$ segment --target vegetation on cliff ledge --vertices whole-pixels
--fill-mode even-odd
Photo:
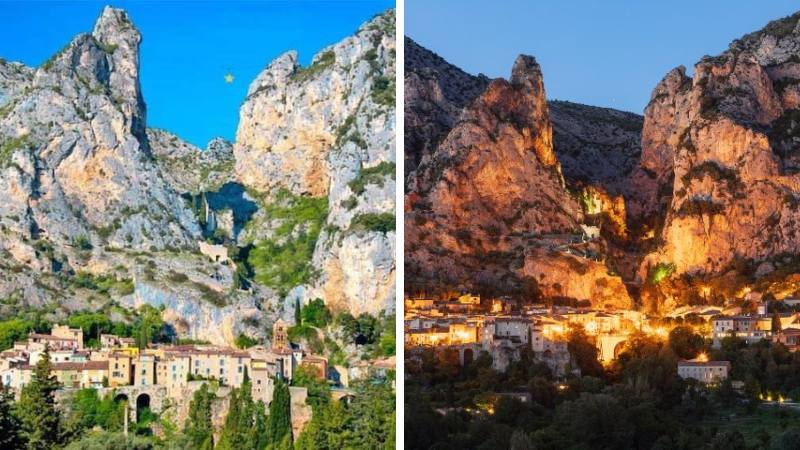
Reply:
[[[275,202],[263,206],[268,220],[280,221],[271,238],[260,240],[249,254],[248,263],[254,271],[256,281],[284,293],[296,286],[310,282],[315,275],[316,271],[311,261],[320,231],[328,213],[328,197],[316,198],[297,196],[284,189],[277,194]]]

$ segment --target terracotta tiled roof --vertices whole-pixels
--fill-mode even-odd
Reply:
[[[76,338],[72,338],[58,337],[51,335],[37,334],[33,333],[28,335],[29,337],[30,338],[47,340],[64,341],[77,341],[77,339]]]
[[[86,362],[73,362],[53,363],[53,370],[99,370],[108,369],[108,361],[88,361]]]

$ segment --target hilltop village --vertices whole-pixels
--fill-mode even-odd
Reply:
[[[599,362],[610,364],[622,351],[632,334],[642,332],[664,340],[676,325],[689,325],[698,334],[711,341],[712,348],[719,348],[725,338],[734,337],[752,345],[764,339],[786,345],[791,352],[797,351],[800,332],[800,314],[795,310],[800,304],[800,298],[788,296],[771,302],[762,300],[759,294],[748,292],[745,298],[746,307],[727,307],[705,306],[678,308],[664,317],[649,316],[634,310],[610,310],[524,303],[512,297],[484,300],[478,295],[465,293],[449,299],[419,298],[405,297],[405,343],[414,353],[414,348],[429,347],[454,348],[458,350],[460,365],[469,364],[482,352],[487,352],[492,358],[494,370],[503,371],[524,350],[532,350],[538,359],[547,363],[558,378],[581,374],[575,365],[568,365],[571,359],[567,334],[572,328],[581,328],[596,347]],[[678,374],[684,378],[694,378],[702,382],[714,382],[726,378],[731,367],[728,361],[711,361],[702,356],[678,362]],[[748,310],[748,305],[754,305],[756,310]]]
[[[312,354],[289,339],[289,324],[280,319],[273,326],[273,338],[271,348],[258,345],[245,349],[208,345],[170,345],[151,343],[145,348],[137,347],[134,338],[100,334],[98,349],[85,346],[83,330],[66,326],[55,325],[49,334],[30,333],[26,341],[15,342],[13,348],[0,352],[0,381],[17,399],[25,386],[31,383],[37,364],[46,352],[51,362],[52,374],[60,385],[57,400],[67,400],[81,389],[95,389],[100,398],[110,393],[118,402],[128,402],[130,421],[136,421],[145,410],[167,417],[180,424],[186,419],[190,398],[205,384],[211,384],[218,397],[227,397],[232,389],[241,388],[248,378],[253,401],[269,405],[272,401],[277,380],[291,384],[298,372],[330,387],[332,399],[346,401],[356,394],[348,385],[359,380],[386,380],[387,373],[394,370],[394,358],[366,362],[348,367],[329,366],[327,358]],[[312,409],[308,402],[308,387],[290,386],[292,426],[296,437],[311,419]]]

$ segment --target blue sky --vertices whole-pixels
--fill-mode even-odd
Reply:
[[[405,4],[405,35],[471,74],[483,73],[491,77],[509,77],[515,56],[522,53],[534,55],[542,67],[548,98],[616,108],[641,113],[648,102],[652,90],[669,70],[683,64],[691,74],[693,65],[705,54],[714,55],[724,51],[732,40],[759,29],[772,20],[787,16],[800,10],[800,2],[787,0],[647,1],[574,1],[505,0],[499,1],[455,0],[408,0]]]
[[[4,18],[0,32],[0,57],[13,61],[21,61],[30,66],[38,66],[80,33],[91,31],[95,21],[106,4],[125,9],[143,36],[141,48],[141,75],[143,92],[148,109],[148,125],[167,129],[202,148],[214,137],[221,136],[233,141],[238,123],[238,111],[249,84],[270,61],[285,51],[296,49],[303,65],[307,65],[317,51],[354,33],[358,27],[376,14],[394,6],[395,2],[386,0],[312,1],[165,2],[146,1],[14,2],[0,1],[0,17]],[[226,85],[224,77],[230,71],[234,76],[234,82]]]

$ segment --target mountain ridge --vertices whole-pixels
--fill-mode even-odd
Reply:
[[[293,318],[296,305],[315,297],[330,297],[329,307],[378,314],[393,305],[394,251],[390,233],[351,225],[363,215],[394,214],[384,198],[394,182],[383,176],[366,180],[350,211],[337,205],[318,219],[288,221],[284,212],[302,202],[302,194],[286,200],[278,190],[260,191],[241,182],[247,166],[236,162],[253,150],[244,144],[215,139],[202,151],[171,133],[146,127],[146,108],[139,81],[139,32],[124,10],[105,7],[91,33],[82,33],[37,69],[0,61],[0,195],[10,200],[0,205],[1,299],[25,311],[44,308],[55,321],[76,310],[144,306],[165,307],[164,316],[179,336],[230,344],[240,333],[266,339],[266,330],[277,317]],[[350,81],[367,100],[361,111],[373,120],[352,125],[361,134],[360,146],[334,143],[327,149],[332,175],[331,188],[347,198],[353,194],[348,186],[363,170],[393,158],[393,115],[383,103],[391,101],[381,80],[393,72],[393,9],[365,23],[357,35],[329,47],[345,58],[353,48],[384,50],[385,55],[359,63],[361,76]],[[263,245],[284,250],[302,241],[308,248],[304,261],[313,271],[308,278],[281,281],[281,287],[261,283],[261,270],[281,271],[286,268],[270,261],[257,267],[247,253]],[[294,82],[292,90],[317,89],[317,101],[329,101],[333,94],[319,87],[339,66],[309,73]],[[368,288],[356,293],[350,287],[360,281],[350,270],[364,270]],[[330,276],[330,266],[343,257],[351,267]],[[315,225],[321,228],[322,239],[311,241],[304,237]],[[227,257],[216,261],[207,253],[211,243]],[[260,121],[245,112],[241,118],[257,127]],[[313,116],[332,128],[330,115]],[[326,293],[342,288],[337,297]],[[113,287],[100,289],[101,281]]]

